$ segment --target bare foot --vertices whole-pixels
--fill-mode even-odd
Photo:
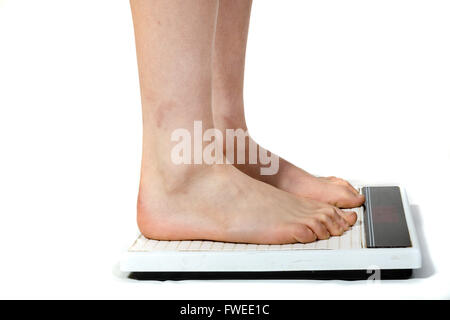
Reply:
[[[165,240],[204,239],[221,241],[269,244],[279,244],[301,242],[305,243],[328,238],[332,235],[340,235],[356,222],[356,213],[346,212],[327,204],[293,195],[251,178],[230,165],[216,165],[197,168],[187,176],[185,172],[180,183],[166,183],[164,177],[155,172],[151,174],[142,173],[138,204],[138,225],[143,235],[149,238]]]
[[[236,155],[238,151],[235,146],[234,154],[235,158],[231,159],[227,156],[232,163],[240,170],[253,178],[267,183],[275,187],[301,197],[304,197],[327,203],[340,208],[352,208],[360,206],[364,203],[364,196],[360,194],[350,183],[343,179],[335,177],[317,177],[279,157],[279,169],[277,173],[273,175],[261,175],[260,167],[267,167],[260,164],[249,164],[247,160],[245,164],[237,164],[237,159]],[[226,138],[225,128],[230,128],[234,129],[241,128],[245,131],[247,130],[246,126],[241,123],[241,125],[235,125],[235,121],[229,118],[216,116],[215,120],[215,124],[223,133]],[[245,147],[246,159],[249,160],[249,137],[247,137]],[[227,151],[224,143],[224,152],[226,155]]]

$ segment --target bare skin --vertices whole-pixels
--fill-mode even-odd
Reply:
[[[213,114],[215,127],[225,132],[225,129],[236,129],[240,128],[247,132],[247,127],[245,119],[243,93],[245,58],[250,15],[252,0],[232,0],[230,1],[220,1],[215,38],[213,61]],[[253,165],[249,164],[235,165],[238,169],[256,179],[263,181],[283,190],[299,196],[306,197],[331,204],[343,208],[350,208],[360,206],[364,201],[364,197],[357,192],[347,181],[334,177],[316,177],[290,163],[284,159],[280,159],[280,169],[277,175],[264,176],[260,174],[260,164]]]
[[[232,166],[219,165],[206,167],[192,175],[189,180],[184,182],[182,188],[169,190],[160,187],[159,182],[155,182],[154,186],[141,186],[138,207],[138,224],[143,234],[149,238],[165,240],[202,239],[236,242],[268,244],[277,244],[303,242],[311,242],[317,239],[327,239],[332,235],[340,235],[356,222],[355,213],[349,213],[327,204],[307,199],[302,199],[264,183],[250,178]]]
[[[340,235],[356,222],[356,214],[345,212],[332,205],[289,193],[250,176],[231,165],[176,165],[171,160],[171,150],[174,144],[171,140],[171,133],[178,128],[192,129],[193,121],[202,121],[203,129],[214,128],[212,107],[213,93],[213,51],[219,0],[198,0],[194,1],[176,0],[132,0],[131,5],[134,23],[143,115],[143,148],[137,217],[139,229],[145,237],[167,240],[202,239],[237,242],[275,244],[314,241],[318,239],[326,239],[331,235]]]

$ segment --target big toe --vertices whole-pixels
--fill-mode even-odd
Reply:
[[[361,206],[364,202],[366,198],[362,195],[358,193],[354,193],[353,191],[346,187],[345,187],[338,192],[339,196],[337,197],[335,205],[340,208],[353,208]]]

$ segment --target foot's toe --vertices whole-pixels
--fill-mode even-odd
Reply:
[[[349,229],[351,225],[349,221],[342,215],[344,215],[342,210],[336,207],[332,208],[334,209],[334,212],[333,217],[338,224],[344,228],[344,230],[348,230]]]
[[[337,213],[337,208],[332,207],[330,206],[323,210],[323,212],[319,213],[317,216],[320,221],[326,226],[331,235],[335,236],[337,235],[341,235],[344,231],[348,229],[349,227],[348,223]]]
[[[297,226],[296,226],[294,232],[293,230],[293,235],[294,239],[298,242],[305,243],[315,242],[313,241],[317,240],[317,235],[309,228],[305,225],[301,224]]]
[[[331,236],[329,234],[334,235],[334,230],[336,229],[330,228],[329,228],[321,221],[319,217],[315,217],[307,221],[307,226],[316,234],[318,239],[323,240],[327,239]]]
[[[357,219],[357,215],[356,212],[352,211],[346,211],[337,209],[341,217],[351,226],[352,226],[356,223]]]
[[[361,206],[364,202],[365,200],[364,196],[358,193],[355,193],[347,187],[344,187],[340,186],[340,190],[338,191],[338,195],[340,195],[336,198],[336,202],[335,205],[340,208],[353,208]]]

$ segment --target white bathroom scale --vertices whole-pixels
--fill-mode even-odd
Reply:
[[[264,245],[220,242],[212,241],[163,241],[148,239],[141,235],[137,239],[123,256],[120,263],[121,272],[130,272],[130,277],[136,279],[178,280],[191,279],[287,279],[305,278],[322,279],[366,279],[373,275],[386,279],[393,278],[408,278],[414,269],[421,268],[421,255],[410,209],[404,189],[398,186],[363,186],[358,188],[366,199],[363,206],[351,210],[356,211],[358,215],[357,223],[342,235],[306,244]]]

